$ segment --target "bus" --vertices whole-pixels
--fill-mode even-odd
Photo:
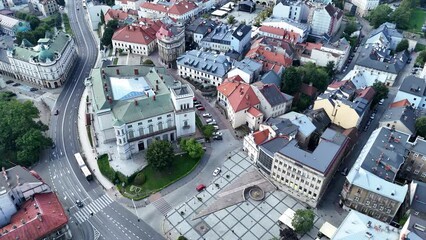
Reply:
[[[93,177],[90,171],[86,165],[80,153],[75,153],[74,155],[77,162],[79,166],[79,167],[87,180],[90,181],[94,178]]]

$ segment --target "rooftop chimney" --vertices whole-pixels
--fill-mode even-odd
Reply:
[[[41,223],[43,221],[42,217],[40,213],[37,213],[37,218]]]
[[[134,69],[134,74],[137,75],[139,75],[139,72],[137,68]]]
[[[116,70],[116,74],[119,75],[120,75],[120,72],[118,68]]]
[[[156,100],[156,96],[154,94],[153,99],[155,102]]]
[[[2,166],[2,173],[6,181],[7,179],[8,181],[7,173],[4,166],[3,168]]]
[[[159,89],[158,83],[156,86],[156,91],[160,90]]]
[[[20,184],[20,180],[19,182],[20,178],[18,174],[16,176],[17,185],[19,186]]]
[[[138,106],[138,102],[135,98],[134,102],[135,106]]]

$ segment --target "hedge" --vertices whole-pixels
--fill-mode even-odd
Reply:
[[[110,166],[108,156],[106,153],[98,158],[98,165],[101,173],[108,179],[112,182],[114,183],[114,182],[116,178],[116,173],[114,169]]]

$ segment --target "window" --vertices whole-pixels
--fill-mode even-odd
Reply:
[[[415,175],[419,174],[420,170],[418,169],[417,168],[414,172],[414,174],[417,174]]]
[[[355,199],[354,200],[358,202],[359,201],[359,197],[355,197]]]
[[[382,207],[381,205],[379,209],[381,210],[379,211],[381,211],[385,210],[384,209],[383,205]]]
[[[151,123],[152,121],[152,119],[150,119],[149,118],[148,123]]]
[[[377,208],[377,204],[375,204],[377,203],[373,204],[373,208]]]
[[[366,204],[367,206],[370,205],[370,201],[366,201]]]
[[[421,176],[423,178],[425,178],[426,176],[426,172],[423,172]]]
[[[392,213],[391,212],[391,209],[387,209],[386,212],[388,214]]]
[[[133,126],[132,125],[128,125],[128,128],[132,128]]]
[[[142,122],[140,122],[139,121],[138,126],[141,126],[142,124]]]
[[[163,117],[158,117],[157,120],[161,120],[162,118]]]

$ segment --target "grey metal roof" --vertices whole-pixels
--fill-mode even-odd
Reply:
[[[378,70],[380,71],[387,72],[395,74],[398,74],[406,64],[406,63],[410,54],[406,51],[399,53],[393,57],[389,55],[389,51],[385,51],[382,49],[378,49],[371,45],[366,45],[366,47],[362,48],[360,56],[355,64],[357,65]]]
[[[272,84],[268,85],[263,85],[262,88],[259,89],[260,92],[263,96],[268,102],[272,107],[288,102],[288,101],[280,91],[276,85]]]
[[[197,50],[188,51],[176,59],[177,64],[202,72],[210,74],[221,78],[225,76],[228,71],[230,70],[232,63],[226,56],[214,54],[209,52],[205,52]]]
[[[303,113],[311,120],[311,121],[315,126],[317,130],[318,131],[322,132],[323,131],[331,124],[331,120],[323,108],[315,110],[308,110]]]
[[[232,29],[229,25],[223,23],[217,26],[216,27],[216,28],[206,35],[205,36],[201,41],[204,42],[213,42],[223,44],[230,44],[233,30]]]
[[[405,106],[401,107],[396,107],[388,108],[383,115],[382,119],[379,121],[385,123],[390,122],[399,121],[407,128],[413,133],[415,132],[415,123],[416,119],[415,110],[410,106]]]
[[[415,144],[408,144],[407,142],[407,148],[411,151],[413,151],[420,154],[425,155],[426,155],[426,141],[423,139],[418,138],[415,140]]]
[[[275,131],[277,135],[281,135],[288,136],[297,134],[298,129],[299,127],[291,122],[290,120],[282,118],[276,118],[273,117],[269,118],[262,124],[271,126],[274,131]]]
[[[265,84],[274,84],[278,87],[280,87],[281,83],[281,81],[280,77],[275,73],[276,72],[271,70],[262,75],[260,81],[264,83]]]
[[[398,171],[405,161],[406,149],[406,143],[409,138],[409,135],[398,131],[392,131],[391,129],[382,127],[373,132],[363,149],[360,155],[362,163],[361,167],[377,176],[390,182],[393,182]]]
[[[411,213],[407,223],[408,225],[407,230],[408,234],[406,234],[406,239],[413,240],[422,240],[426,239],[426,231],[422,231],[416,228],[415,229],[416,224],[423,227],[426,227],[426,219],[419,217],[414,214]]]
[[[216,22],[209,19],[198,18],[193,21],[192,20],[188,26],[187,25],[185,30],[188,32],[189,32],[206,35],[208,32],[209,27],[212,30],[216,28],[217,24]]]
[[[287,145],[289,142],[288,138],[282,137],[277,137],[262,143],[264,144],[259,145],[259,148],[272,157],[274,156],[274,154]]]
[[[387,23],[384,23],[377,28],[372,30],[369,36],[371,36],[368,38],[370,38],[380,33],[383,33],[390,43],[391,40],[391,37],[394,37],[403,38],[403,34],[399,32],[396,28],[396,25],[391,23],[385,22]]]
[[[419,181],[413,180],[413,181],[410,185],[410,189],[413,194],[411,194],[410,199],[410,207],[413,211],[419,212],[424,218],[426,215],[426,183],[421,182]]]
[[[232,35],[235,38],[239,40],[242,40],[246,35],[250,33],[251,29],[251,26],[244,24],[240,24],[235,30]]]
[[[42,182],[34,176],[27,170],[20,166],[16,166],[5,170],[6,173],[8,178],[7,177],[7,181],[4,176],[0,177],[0,191],[4,189],[12,189],[18,186],[18,181],[17,176],[19,176],[19,183],[23,184],[26,183]]]
[[[322,134],[320,141],[318,145],[313,152],[309,152],[302,149],[298,147],[296,140],[293,140],[279,151],[279,154],[286,156],[301,164],[309,167],[327,176],[328,171],[330,167],[336,159],[336,156],[342,152],[346,146],[347,139],[344,135],[333,130],[329,128]]]
[[[420,78],[416,77],[413,75],[408,75],[403,81],[399,89],[399,91],[401,91],[414,95],[422,97],[422,96],[426,96],[426,81],[424,78]]]
[[[254,72],[259,71],[262,69],[262,64],[259,63],[249,58],[244,58],[243,60],[239,61],[234,61],[233,63],[233,67],[235,67],[239,69],[244,72],[248,73],[248,74],[252,75]]]
[[[368,104],[369,104],[368,100],[365,99],[360,97],[355,98],[353,102],[347,99],[341,95],[338,94],[340,90],[335,90],[331,92],[322,93],[324,94],[319,95],[317,99],[328,99],[330,103],[334,106],[335,106],[336,102],[337,101],[350,107],[355,110],[358,114],[360,117],[364,112],[364,111],[368,109]]]
[[[0,61],[5,63],[10,64],[10,63],[9,59],[7,55],[7,51],[2,49],[0,49]]]

